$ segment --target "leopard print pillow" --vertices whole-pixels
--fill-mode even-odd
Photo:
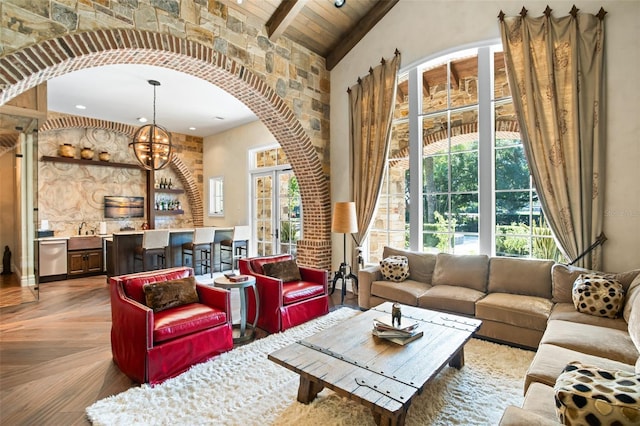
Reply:
[[[617,317],[624,302],[625,298],[624,290],[622,284],[615,279],[601,275],[593,274],[582,274],[574,281],[572,292],[572,297],[575,308],[580,312],[602,317],[613,318]]]
[[[640,376],[627,372],[605,370],[575,362],[571,362],[565,368],[556,381],[554,388],[555,394],[556,412],[561,423],[568,425],[623,425],[640,424]]]
[[[408,259],[406,256],[392,255],[380,261],[381,271],[383,277],[387,280],[397,282],[401,282],[407,279],[409,275],[409,268]]]

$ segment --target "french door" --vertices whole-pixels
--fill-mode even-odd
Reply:
[[[296,256],[297,241],[301,238],[302,222],[301,200],[297,180],[291,169],[252,173],[252,203],[253,223],[257,256],[263,256],[284,253],[290,253]]]

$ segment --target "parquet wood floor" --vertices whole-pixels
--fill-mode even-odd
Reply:
[[[0,308],[0,425],[88,425],[84,410],[95,401],[121,392],[138,385],[121,373],[112,361],[110,343],[111,316],[108,289],[105,275],[40,284],[40,301]],[[349,292],[344,300],[347,305],[357,305],[357,297]],[[337,289],[330,301],[332,308],[339,304],[340,296]]]

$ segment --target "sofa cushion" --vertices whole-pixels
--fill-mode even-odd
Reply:
[[[432,287],[419,297],[417,302],[419,307],[473,316],[475,313],[476,302],[486,296],[485,293],[472,289],[464,287],[443,285],[438,285]]]
[[[540,344],[551,344],[563,347],[587,354],[622,362],[630,365],[634,365],[639,355],[630,337],[628,332],[602,327],[591,325],[557,320],[549,322]]]
[[[396,283],[384,280],[378,281],[374,281],[371,286],[371,295],[379,297],[386,300],[395,301],[406,305],[417,306],[418,302],[418,297],[425,293],[432,286],[423,282],[408,279],[400,283]]]
[[[551,269],[555,262],[548,260],[524,259],[501,257],[491,257],[489,264],[488,293],[507,293],[541,297],[547,299],[551,299]]]
[[[638,274],[632,282],[627,290],[626,295],[625,304],[623,308],[623,316],[624,320],[628,323],[630,319],[631,310],[636,298],[640,295],[640,274]]]
[[[434,270],[432,282],[433,285],[444,285],[465,287],[486,293],[487,287],[487,281],[489,265],[489,257],[485,255],[453,255],[445,253],[438,253]]]
[[[588,324],[620,330],[627,331],[628,327],[627,323],[622,317],[614,318],[610,318],[595,316],[583,313],[577,311],[572,303],[556,303],[553,307],[549,320],[560,320],[581,323]]]
[[[224,311],[219,310],[200,303],[191,303],[193,304],[184,305],[168,310],[162,311],[154,314],[154,322],[153,335],[154,343],[170,340],[204,330],[227,322],[227,317]]]
[[[380,263],[380,267],[382,275],[386,280],[397,282],[402,282],[408,278],[410,269],[409,270],[408,258],[405,256],[393,255],[383,259]]]
[[[541,383],[532,383],[527,390],[522,406],[523,409],[536,413],[551,420],[557,421],[557,417],[555,407],[553,403],[555,395],[554,388]]]
[[[315,297],[324,294],[324,286],[315,282],[301,281],[294,281],[283,283],[283,304],[287,305],[295,303]]]
[[[633,301],[633,305],[631,311],[629,318],[628,329],[629,336],[639,353],[640,351],[640,297],[636,297]]]
[[[483,319],[509,324],[520,327],[544,331],[547,325],[547,321],[551,312],[553,305],[551,301],[547,299],[539,297],[502,293],[491,293],[477,302],[475,309],[475,314],[478,319]]]
[[[139,273],[120,277],[124,291],[127,297],[134,300],[139,303],[144,304],[146,301],[143,289],[144,285],[151,283],[183,278],[191,275],[191,270],[187,268],[175,268],[173,269],[168,269],[161,273],[157,271],[153,271],[146,273]]]
[[[574,425],[583,424],[613,425],[640,424],[640,378],[631,373],[613,370],[607,370],[599,367],[586,365],[579,362],[572,362],[567,365],[562,373],[558,378],[554,387],[555,392],[556,410],[561,423]]]
[[[436,260],[436,255],[432,253],[426,253],[392,248],[387,246],[383,247],[383,258],[395,255],[403,256],[407,257],[409,265],[409,275],[408,279],[428,284],[432,284],[432,278]]]
[[[621,283],[626,293],[632,281],[640,274],[640,269],[619,273],[607,273],[590,270],[562,264],[555,264],[552,268],[552,301],[555,303],[572,303],[572,294],[573,284],[580,274],[598,274],[612,277]]]
[[[185,278],[145,284],[143,288],[145,296],[145,304],[157,313],[168,309],[192,303],[198,302],[199,298],[196,289],[196,284],[195,277],[190,276]]]
[[[580,312],[592,315],[610,318],[616,318],[624,302],[624,291],[621,284],[617,280],[599,275],[585,274],[580,274],[574,283],[572,294],[574,306]]]
[[[578,360],[587,364],[597,365],[603,368],[614,370],[620,370],[630,372],[634,371],[633,365],[626,364],[622,362],[583,353],[573,350],[551,344],[540,344],[533,360],[528,369],[525,379],[525,392],[532,383],[542,383],[547,385],[553,387],[557,378],[561,373],[566,365],[570,362]]]
[[[279,262],[266,263],[262,265],[263,271],[265,275],[282,280],[284,282],[298,281],[301,280],[301,276],[300,271],[297,264],[295,260],[289,259],[290,260],[277,261]]]

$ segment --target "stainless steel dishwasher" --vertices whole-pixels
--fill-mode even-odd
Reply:
[[[39,241],[39,253],[38,257],[39,261],[39,273],[38,273],[40,282],[52,281],[62,279],[66,279],[67,271],[67,239],[47,239]]]

